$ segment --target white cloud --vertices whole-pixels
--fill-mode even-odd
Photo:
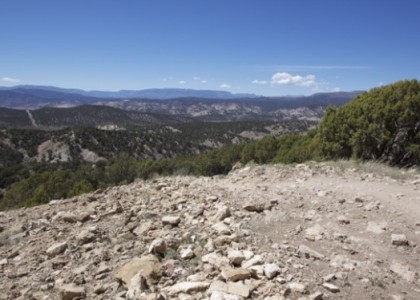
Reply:
[[[194,76],[193,79],[195,81],[199,81],[203,84],[207,83],[207,80],[205,79],[203,79],[197,76]]]
[[[298,75],[292,75],[288,73],[284,72],[280,72],[273,75],[271,83],[273,84],[286,85],[294,85],[308,87],[317,85],[316,84],[316,77],[313,75],[308,75],[304,76]]]
[[[228,84],[224,83],[220,85],[220,88],[223,89],[229,89],[232,87]]]
[[[187,81],[181,80],[180,79],[179,84],[183,85],[187,83],[185,82]]]
[[[1,80],[9,83],[17,83],[21,81],[18,79],[13,78],[9,77],[5,77],[1,78]]]
[[[338,87],[335,87],[335,89],[334,87],[332,91],[335,92],[339,92],[342,90]]]
[[[264,85],[268,83],[266,80],[253,80],[252,83],[255,84]]]

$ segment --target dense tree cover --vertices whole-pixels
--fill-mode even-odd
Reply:
[[[321,123],[315,140],[321,156],[327,159],[346,158],[355,158],[365,160],[378,160],[401,166],[419,164],[420,160],[420,83],[416,80],[398,82],[388,86],[373,89],[359,96],[350,103],[339,108],[329,108]]]

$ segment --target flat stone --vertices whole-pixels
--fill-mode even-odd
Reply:
[[[264,211],[265,205],[263,202],[251,201],[247,203],[242,207],[246,210],[252,212],[259,212],[257,213]]]
[[[54,244],[51,246],[46,250],[46,254],[50,257],[53,257],[64,252],[67,248],[68,246],[66,242],[61,242],[63,243],[58,243]]]
[[[337,293],[340,292],[339,286],[338,288],[336,285],[326,282],[321,285],[328,290],[333,293]]]
[[[408,245],[408,241],[407,237],[403,234],[392,234],[391,237],[391,241],[393,245],[401,246],[406,245]]]
[[[176,226],[181,222],[181,218],[178,216],[165,216],[163,217],[162,218],[162,223],[165,225],[169,225]]]
[[[143,222],[133,230],[133,234],[134,234],[137,236],[141,237],[148,233],[154,226],[153,227],[153,222],[149,221],[145,222]]]
[[[232,269],[234,268],[223,268],[221,274],[226,281],[232,281],[234,282],[243,280],[251,278],[251,274],[252,275],[250,270],[242,268]]]
[[[243,300],[243,297],[236,295],[227,294],[219,291],[215,291],[211,293],[210,300]]]
[[[80,244],[86,244],[94,241],[95,239],[95,234],[92,232],[88,230],[82,230],[79,235],[77,235],[76,239],[79,243]]]
[[[264,263],[264,262],[263,258],[259,255],[256,255],[249,260],[243,262],[242,265],[243,268],[248,268],[255,265],[260,265]]]
[[[61,300],[66,300],[81,299],[86,297],[86,292],[84,287],[73,285],[75,284],[65,284],[67,285],[62,285],[58,287]]]
[[[367,226],[366,231],[371,232],[375,234],[381,234],[385,232],[387,228],[387,223],[385,222],[380,223],[376,223],[371,221],[369,221]]]
[[[225,283],[221,281],[213,281],[210,286],[208,290],[209,294],[216,291],[224,293],[229,294],[237,295],[243,297],[248,298],[250,294],[251,290],[250,286],[237,282],[233,282]]]
[[[170,295],[175,295],[181,293],[186,293],[188,294],[195,293],[207,290],[207,289],[210,285],[210,283],[206,282],[183,282],[175,284],[175,285],[164,288],[163,291],[168,293]]]
[[[322,260],[325,256],[318,252],[314,250],[309,247],[304,245],[300,245],[298,248],[297,253],[299,256],[306,258],[311,258],[318,259]]]
[[[231,231],[229,227],[225,224],[220,222],[221,223],[217,223],[212,226],[212,229],[216,231],[218,234],[223,235],[227,235],[231,234]]]
[[[201,257],[202,262],[211,264],[212,265],[218,268],[219,268],[222,266],[227,265],[229,264],[229,260],[225,257],[218,254],[214,252],[202,256],[202,259]]]
[[[304,284],[297,282],[292,282],[288,284],[288,287],[292,292],[296,292],[302,294],[306,294],[307,292],[307,286]]]

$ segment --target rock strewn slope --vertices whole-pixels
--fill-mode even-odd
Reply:
[[[397,180],[377,175],[357,172],[353,169],[340,170],[327,165],[299,165],[295,167],[273,166],[253,166],[235,170],[226,176],[208,178],[178,177],[162,178],[109,189],[62,201],[53,201],[48,205],[0,213],[0,299],[266,299],[420,299],[419,267],[420,207],[419,179],[412,175],[409,179]]]

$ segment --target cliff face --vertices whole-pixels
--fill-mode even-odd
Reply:
[[[392,171],[392,178],[376,171],[360,171],[358,166],[343,167],[336,164],[311,164],[292,166],[250,166],[238,168],[225,176],[207,177],[169,177],[137,182],[130,185],[111,188],[66,200],[53,201],[46,205],[0,213],[0,299],[289,299],[419,299],[420,284],[417,272],[420,268],[418,244],[420,240],[420,176],[414,172]]]

